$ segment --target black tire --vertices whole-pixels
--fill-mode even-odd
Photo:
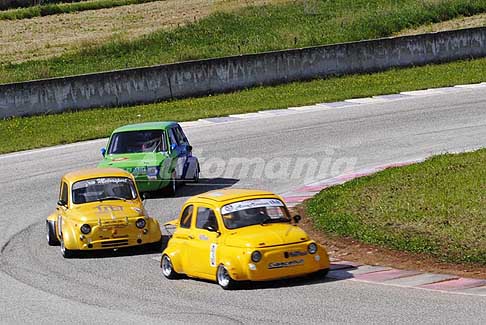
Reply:
[[[220,264],[217,269],[216,278],[216,282],[225,290],[232,290],[237,289],[238,285],[237,281],[233,280],[229,274],[229,273],[226,268],[223,264]]]
[[[164,254],[161,259],[161,267],[163,275],[168,279],[176,279],[180,277],[180,276],[173,268],[173,266],[169,256],[165,254]]]
[[[56,235],[55,228],[55,222],[51,221],[46,221],[46,231],[47,241],[49,246],[58,246],[60,243]]]
[[[152,251],[160,253],[162,251],[163,241],[163,237],[161,236],[160,240],[156,242],[149,244],[148,245],[149,250]]]
[[[76,251],[65,248],[64,241],[61,239],[60,243],[62,256],[65,258],[72,258],[76,256]]]
[[[199,183],[200,177],[200,168],[199,163],[197,163],[197,167],[196,172],[193,178],[193,183]]]
[[[317,279],[322,279],[326,277],[329,271],[329,269],[322,269],[318,271],[313,274],[313,276]]]
[[[166,187],[165,191],[167,196],[169,197],[173,197],[176,195],[177,187],[177,183],[175,171],[173,171],[171,175],[171,178],[169,183]]]

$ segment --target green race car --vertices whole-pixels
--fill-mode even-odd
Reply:
[[[165,189],[169,195],[174,195],[179,184],[188,181],[198,182],[200,169],[197,157],[192,155],[192,147],[179,124],[175,122],[150,122],[123,126],[114,130],[108,142],[107,148],[102,148],[103,161],[99,163],[97,167],[116,167],[126,170],[134,175],[140,192],[147,192]]]

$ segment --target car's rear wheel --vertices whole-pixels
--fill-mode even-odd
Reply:
[[[65,246],[64,241],[62,238],[60,241],[60,245],[62,256],[65,258],[71,258],[75,257],[75,251],[67,249]]]
[[[167,278],[170,279],[175,279],[179,278],[180,275],[173,269],[173,266],[169,256],[165,254],[162,257],[161,262],[161,266],[163,275]]]
[[[218,267],[217,272],[217,283],[225,290],[231,290],[236,288],[237,286],[237,282],[231,278],[230,274],[229,273],[224,265],[220,264]]]
[[[55,223],[51,221],[46,221],[46,233],[48,245],[52,246],[56,246],[60,244],[60,243],[57,237],[56,238],[55,227]]]

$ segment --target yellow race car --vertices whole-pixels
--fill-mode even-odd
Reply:
[[[129,172],[116,168],[97,168],[95,169],[85,169],[65,174],[61,179],[59,197],[56,210],[46,220],[47,239],[49,246],[60,245],[62,254],[66,258],[73,257],[78,251],[88,251],[104,249],[114,249],[145,244],[160,245],[162,241],[161,231],[158,221],[148,216],[136,187],[134,178]]]
[[[165,224],[166,228],[173,228],[172,236],[162,254],[161,263],[162,273],[169,279],[177,278],[182,274],[192,277],[215,281],[224,289],[232,289],[238,286],[238,281],[261,281],[300,276],[316,273],[325,276],[331,264],[325,248],[310,239],[304,231],[294,224],[300,220],[300,216],[294,216],[293,221],[281,197],[267,191],[236,189],[212,191],[192,197],[183,205],[179,218]]]

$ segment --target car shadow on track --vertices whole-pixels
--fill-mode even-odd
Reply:
[[[279,280],[262,282],[252,282],[242,283],[241,289],[246,290],[280,288],[288,287],[312,285],[323,283],[327,283],[351,279],[355,277],[352,271],[357,269],[357,266],[353,263],[340,262],[342,263],[331,263],[330,270],[325,277],[318,273],[309,275],[304,277],[280,279]]]
[[[175,195],[169,196],[165,193],[164,189],[154,192],[146,193],[147,199],[154,199],[176,197],[185,197],[197,195],[208,191],[222,189],[230,187],[239,182],[239,179],[227,178],[220,178],[208,179],[200,179],[198,183],[188,182],[179,185]]]
[[[155,244],[149,244],[132,247],[119,248],[115,249],[100,250],[86,251],[77,252],[75,258],[80,259],[89,259],[112,258],[131,256],[142,255],[160,254],[166,247],[170,236],[166,235],[162,235],[162,238],[160,242]]]
[[[325,283],[330,283],[354,278],[353,274],[348,271],[356,270],[356,267],[350,265],[347,267],[343,267],[341,263],[338,269],[333,270],[333,266],[327,276],[323,276],[319,274],[313,274],[301,277],[277,279],[277,280],[256,282],[246,281],[238,282],[238,287],[231,291],[246,291],[268,289],[288,288],[302,286],[315,285]],[[207,280],[191,278],[194,281],[204,282],[217,285],[215,282]],[[183,276],[184,279],[189,277]]]
[[[269,289],[288,288],[293,287],[313,285],[324,283],[329,283],[344,280],[328,277],[329,276],[324,277],[315,275],[309,275],[309,276],[294,278],[289,278],[270,281],[258,282],[242,282],[236,290],[248,290]],[[354,277],[351,274],[349,277],[350,278]]]

